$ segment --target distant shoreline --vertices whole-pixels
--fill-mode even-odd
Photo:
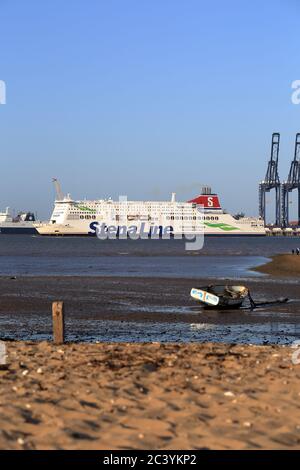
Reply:
[[[279,254],[271,257],[271,261],[263,265],[252,268],[252,270],[263,273],[278,277],[287,277],[296,278],[300,276],[300,255],[292,254]]]

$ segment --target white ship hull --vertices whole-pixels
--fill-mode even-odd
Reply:
[[[33,223],[27,222],[15,222],[10,224],[0,223],[0,234],[36,234],[38,233]]]
[[[57,236],[96,236],[96,230],[91,230],[88,225],[83,226],[73,225],[56,224],[55,227],[53,225],[46,223],[42,224],[36,225],[36,230],[40,235]],[[205,227],[203,232],[204,236],[224,236],[228,237],[233,236],[265,236],[266,234],[264,230],[260,229],[254,229],[253,227],[239,226],[235,226],[232,230],[228,231],[218,228],[207,228]],[[178,237],[180,236],[187,236],[201,234],[201,231],[190,231],[173,233],[172,236]],[[145,233],[144,229],[142,233]],[[139,234],[139,229],[137,231]]]

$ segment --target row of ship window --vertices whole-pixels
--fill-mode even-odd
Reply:
[[[182,217],[176,216],[169,216],[171,217],[166,217],[167,220],[196,220],[197,218],[196,216],[191,217],[181,216]],[[220,217],[216,216],[205,216],[203,218],[198,216],[198,220],[214,221],[218,221]],[[80,219],[93,219],[95,220],[97,218],[96,215],[80,215]]]
[[[190,217],[186,217],[184,216],[180,217],[174,216],[170,216],[172,217],[166,217],[167,220],[194,220],[198,219],[199,220],[214,221],[218,221],[219,219],[219,217],[217,216],[203,216],[205,217],[200,216],[196,217],[197,216]]]
[[[72,211],[70,211],[69,214],[72,215],[81,215],[85,216],[86,212]],[[157,211],[153,210],[152,213],[157,213],[167,215],[165,214],[169,214],[169,211]],[[118,214],[123,214],[127,212],[126,210],[122,211],[116,210],[115,213]],[[62,215],[65,212],[61,212]],[[187,212],[186,210],[185,212]],[[191,210],[190,212],[192,212]],[[132,211],[132,208],[131,209]],[[179,213],[180,215],[180,212]]]
[[[217,221],[219,220],[219,217],[217,216],[206,216],[202,219],[206,220]]]
[[[129,209],[132,211],[136,211],[143,210],[145,207],[143,204],[142,208],[139,206],[133,206],[129,204],[127,204],[123,206],[122,205],[115,207],[114,210],[119,211]],[[169,211],[170,208],[167,206],[157,206],[149,205],[147,208],[147,204],[146,209],[154,211],[158,211],[160,212],[165,211]],[[190,210],[195,207],[193,205],[191,209],[189,205],[188,204],[188,207],[184,206],[178,206],[174,209],[178,211],[186,210]],[[70,211],[70,213],[77,214],[78,214],[86,212],[79,209],[77,207],[74,211],[74,209]],[[99,206],[90,206],[87,208],[91,211],[95,211],[99,210]]]

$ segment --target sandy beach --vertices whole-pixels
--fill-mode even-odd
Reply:
[[[293,365],[291,358],[292,349],[274,346],[251,346],[215,344],[72,344],[59,347],[45,342],[37,343],[9,342],[8,346],[8,365],[0,370],[0,449],[236,449],[297,449],[300,444],[299,380],[300,376],[300,365]]]
[[[271,261],[261,266],[253,268],[256,271],[278,277],[282,277],[299,278],[300,276],[300,256],[293,254],[279,254],[272,257]]]

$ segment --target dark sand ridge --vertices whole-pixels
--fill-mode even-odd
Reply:
[[[273,256],[271,261],[261,266],[253,268],[253,270],[267,274],[278,277],[283,277],[300,278],[300,256],[295,254],[278,254],[280,255]]]

